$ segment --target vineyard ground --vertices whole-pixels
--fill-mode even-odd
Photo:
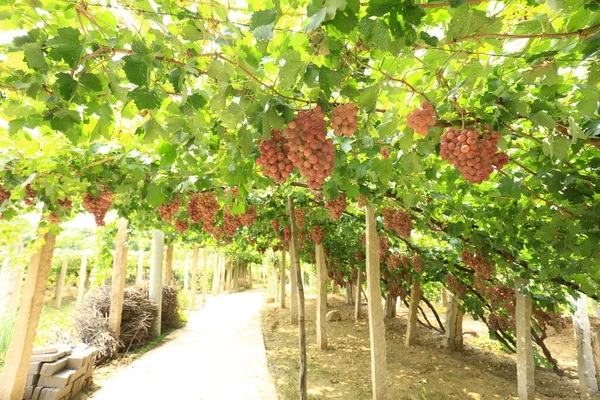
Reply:
[[[516,399],[516,369],[513,357],[500,352],[485,339],[486,329],[478,322],[465,316],[465,331],[476,331],[479,337],[465,337],[466,350],[461,353],[453,353],[440,348],[442,338],[440,334],[424,328],[419,329],[417,346],[406,349],[403,344],[406,327],[406,310],[403,306],[395,319],[386,320],[388,375],[387,381],[389,397],[395,399]],[[316,298],[306,298],[306,328],[307,332],[309,399],[328,399],[363,400],[371,397],[369,334],[367,317],[356,323],[353,319],[353,306],[346,305],[342,296],[329,295],[329,309],[340,310],[343,320],[327,324],[329,351],[320,353],[316,346],[315,317]],[[289,323],[289,310],[281,310],[277,303],[265,305],[262,311],[262,321],[270,372],[281,399],[297,399],[298,359],[297,329]],[[580,399],[577,379],[558,376],[549,370],[536,368],[537,399]],[[573,330],[566,330],[548,339],[550,349],[557,354],[559,361],[566,361],[567,376],[573,376],[574,346]]]

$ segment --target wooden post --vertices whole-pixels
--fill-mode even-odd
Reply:
[[[337,281],[334,280],[333,283],[332,290],[332,294],[339,294],[339,286],[337,282]]]
[[[207,292],[207,276],[208,266],[207,268],[208,258],[207,249],[205,246],[203,249],[203,260],[202,281],[202,302],[206,304]]]
[[[56,236],[49,232],[42,235],[37,244],[41,246],[30,259],[21,304],[18,310],[11,341],[5,357],[5,364],[0,377],[0,399],[13,400],[19,400],[23,399],[31,355],[42,308],[46,286],[50,272]]]
[[[526,288],[528,281],[519,277],[515,277],[516,310],[515,311],[517,348],[517,369],[518,391],[519,400],[531,400],[535,399],[534,364],[533,347],[531,337],[531,317],[532,307],[531,298],[528,293],[522,293]]]
[[[588,396],[598,392],[598,384],[596,366],[594,360],[594,353],[592,345],[592,334],[590,321],[588,313],[588,306],[587,297],[580,292],[578,300],[573,300],[575,304],[576,310],[573,316],[573,323],[576,342],[579,381],[582,398],[588,398]]]
[[[122,313],[124,296],[124,292],[126,273],[126,266],[124,262],[125,243],[127,238],[128,221],[122,217],[118,222],[117,227],[117,233],[115,243],[115,254],[113,260],[113,265],[111,289],[111,302],[109,316],[109,330],[118,337],[120,334]]]
[[[0,270],[0,317],[7,315],[12,316],[17,312],[21,288],[22,274],[22,268],[17,265],[12,265],[13,259],[7,257],[4,261],[1,269]]]
[[[227,260],[225,256],[222,257],[222,262],[220,268],[220,273],[219,277],[220,281],[219,286],[219,292],[222,293],[225,291],[226,287],[225,288],[226,280]]]
[[[357,280],[355,298],[355,320],[359,320],[361,317],[362,310],[361,309],[362,301],[361,297],[362,285],[362,273],[359,268],[356,269],[357,273]]]
[[[189,308],[192,312],[195,307],[196,292],[197,282],[197,273],[199,258],[199,245],[194,243],[193,250],[192,262],[191,281]]]
[[[385,302],[385,318],[395,318],[396,314],[396,297],[390,294],[389,293],[386,297]]]
[[[174,250],[174,246],[172,243],[167,246],[165,261],[164,278],[164,285],[173,285],[174,280],[173,277],[173,266],[172,266]]]
[[[317,310],[316,314],[317,336],[317,345],[322,350],[327,350],[326,324],[327,302],[327,271],[325,263],[325,257],[322,243],[315,245],[316,271],[317,291]]]
[[[296,268],[295,251],[293,241],[290,241],[289,245],[290,249],[289,251],[290,255],[290,277],[291,291],[290,295],[291,299],[290,320],[292,324],[297,324],[298,318],[298,299],[296,295],[297,291],[298,281],[298,274]]]
[[[444,347],[450,350],[459,351],[463,349],[462,322],[463,316],[461,311],[459,299],[454,295],[450,293],[447,293],[447,308],[445,324],[445,330],[443,342]]]
[[[137,267],[135,285],[139,285],[143,282],[144,278],[144,265],[143,267],[144,259],[144,254],[143,250],[139,249],[138,252],[138,263]]]
[[[65,281],[68,267],[68,261],[69,260],[65,259],[61,267],[59,278],[57,282],[56,295],[55,302],[55,306],[58,310],[61,307]]]
[[[368,302],[369,327],[371,355],[371,371],[372,393],[374,400],[379,400],[384,398],[386,390],[386,349],[384,316],[381,301],[380,272],[380,263],[379,240],[376,225],[374,205],[368,204],[366,214],[366,258]]]
[[[414,278],[411,288],[410,304],[409,309],[408,322],[406,335],[405,340],[405,346],[408,347],[414,344],[416,339],[417,329],[417,317],[419,304],[422,296],[420,282],[418,279]]]
[[[351,305],[355,304],[354,303],[353,286],[354,286],[350,278],[349,278],[346,283],[346,304]]]
[[[305,319],[305,303],[302,276],[302,272],[300,266],[300,258],[297,237],[297,232],[298,228],[296,222],[293,199],[290,195],[288,198],[288,209],[290,217],[291,237],[291,241],[293,252],[293,259],[294,269],[296,273],[296,281],[297,289],[296,296],[291,297],[297,297],[297,323],[299,327],[300,366],[299,377],[299,396],[300,400],[307,400],[307,365],[306,342]]]
[[[286,300],[286,255],[285,248],[282,248],[281,253],[281,266],[280,289],[280,307],[285,310],[286,306],[285,307]]]
[[[252,268],[252,264],[250,264],[248,269],[249,281],[249,288],[252,289],[253,283]],[[284,292],[285,294],[285,291]]]
[[[152,255],[150,273],[150,278],[149,299],[155,303],[158,309],[158,313],[151,330],[154,336],[159,336],[161,333],[161,325],[162,309],[163,273],[164,241],[164,233],[159,230],[153,230]]]
[[[189,264],[188,260],[186,260],[184,266],[184,291],[187,291],[189,288]]]
[[[215,259],[212,265],[213,265],[213,272],[212,289],[211,287],[212,295],[215,296],[218,292],[218,283],[219,265],[220,259],[218,251],[218,249],[216,249],[217,253],[215,255]]]
[[[85,252],[82,256],[81,260],[79,276],[78,294],[77,299],[77,304],[81,303],[84,297],[85,293],[85,285],[87,273],[87,255]]]
[[[443,307],[447,307],[448,303],[448,292],[446,289],[442,289],[441,294],[441,304]]]
[[[225,283],[225,290],[230,291],[232,288],[232,272],[233,258],[230,258],[227,270],[226,278]]]

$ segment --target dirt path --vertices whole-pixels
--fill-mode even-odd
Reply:
[[[168,338],[172,339],[160,347],[151,351],[117,374],[91,397],[95,400],[138,399],[180,399],[233,400],[277,400],[276,392],[268,372],[263,338],[260,325],[259,312],[264,297],[261,291],[249,291],[227,295],[222,295],[214,299],[199,311],[190,314],[188,325]]]

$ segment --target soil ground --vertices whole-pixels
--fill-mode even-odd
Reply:
[[[516,399],[516,369],[513,356],[505,354],[494,354],[485,347],[475,345],[487,331],[470,318],[465,319],[465,331],[480,331],[476,337],[466,338],[465,351],[458,353],[449,352],[440,347],[442,336],[436,332],[420,326],[418,334],[418,343],[415,347],[405,348],[403,342],[406,327],[405,310],[403,306],[397,317],[386,321],[388,373],[387,381],[389,398],[394,399]],[[329,399],[362,400],[371,398],[369,333],[366,315],[358,322],[353,320],[353,306],[346,305],[342,295],[329,295],[329,309],[338,309],[342,315],[342,321],[327,323],[327,335],[330,349],[325,353],[316,349],[315,314],[316,299],[306,298],[306,317],[309,399]],[[297,328],[289,323],[289,310],[281,310],[276,302],[263,306],[262,321],[270,372],[281,399],[296,399],[299,366]],[[537,399],[579,399],[578,380],[567,377],[560,377],[551,371],[543,368],[536,368],[536,381]],[[573,333],[568,331],[547,340],[555,349],[559,360],[566,360],[570,369],[574,360]],[[365,303],[363,314],[367,312]]]

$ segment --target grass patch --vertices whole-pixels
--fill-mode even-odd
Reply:
[[[4,358],[8,349],[12,335],[12,331],[15,322],[15,318],[14,314],[9,316],[0,317],[0,370],[4,365]]]
[[[73,318],[77,300],[73,298],[69,298],[62,301],[61,307],[58,309],[54,307],[54,302],[44,304],[36,333],[36,338],[34,343],[34,347],[42,347],[53,344],[57,338],[69,334],[72,330],[74,318]]]
[[[171,333],[177,329],[173,328],[170,328],[158,336],[145,345],[129,352],[131,354],[141,355],[155,348],[160,346],[166,337]]]

